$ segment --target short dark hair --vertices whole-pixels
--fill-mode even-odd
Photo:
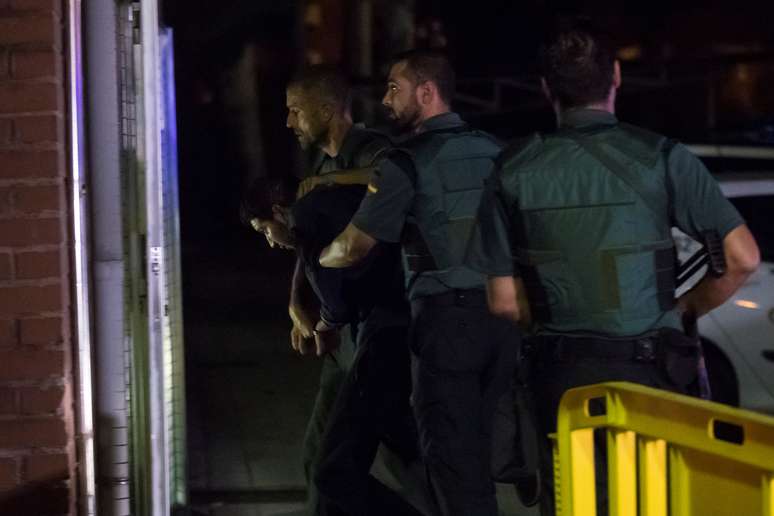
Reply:
[[[345,112],[349,110],[351,105],[351,85],[348,77],[335,67],[328,65],[309,65],[298,72],[288,84],[287,89],[299,88],[305,96],[309,97],[316,102],[323,102],[333,106],[337,112]]]
[[[583,106],[606,99],[612,86],[614,67],[616,57],[614,44],[608,34],[598,28],[587,18],[571,18],[558,20],[541,47],[539,61],[542,75],[552,95],[559,100],[562,109]]]
[[[265,220],[273,218],[272,205],[289,206],[294,202],[295,196],[299,181],[294,177],[284,176],[280,178],[255,178],[242,197],[240,205],[240,219],[244,224],[249,225],[249,221],[254,218]]]
[[[438,89],[440,97],[446,104],[450,104],[454,96],[456,85],[455,73],[447,56],[438,50],[420,49],[414,49],[397,54],[392,61],[393,66],[398,63],[405,62],[407,72],[414,83],[418,85],[426,81],[431,81],[435,83]]]

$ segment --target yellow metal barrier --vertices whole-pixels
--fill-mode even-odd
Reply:
[[[609,506],[610,516],[774,516],[774,418],[702,400],[625,382],[613,382],[568,390],[563,396],[559,409],[555,451],[556,496],[556,514],[562,516],[592,516],[596,514],[594,447],[594,429],[606,429]]]

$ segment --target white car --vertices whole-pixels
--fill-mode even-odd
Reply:
[[[726,147],[697,145],[690,148],[704,160],[717,179],[723,191],[744,217],[760,248],[762,261],[758,269],[728,301],[699,320],[699,332],[703,342],[713,399],[747,409],[774,414],[774,149],[766,148]],[[675,238],[680,262],[684,261],[700,245],[675,229]],[[678,290],[678,295],[697,281],[704,274],[705,266]]]

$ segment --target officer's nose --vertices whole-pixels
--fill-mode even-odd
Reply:
[[[291,118],[292,114],[290,113],[289,112],[286,118],[286,127],[288,128],[292,128]]]
[[[386,107],[390,107],[391,103],[390,97],[389,99],[390,94],[389,89],[384,95],[382,99],[382,105],[384,105]]]

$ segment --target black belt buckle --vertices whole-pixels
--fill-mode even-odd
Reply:
[[[655,347],[653,341],[650,339],[639,339],[634,342],[634,347],[633,360],[637,362],[653,362],[655,359]]]

